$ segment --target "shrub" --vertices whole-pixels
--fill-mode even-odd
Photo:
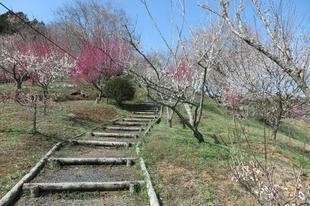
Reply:
[[[104,90],[104,92],[107,98],[110,98],[115,100],[118,105],[122,104],[123,101],[129,100],[133,99],[135,93],[135,89],[131,83],[129,79],[122,77],[115,77],[106,82]]]

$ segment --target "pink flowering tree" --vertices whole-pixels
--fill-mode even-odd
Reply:
[[[173,69],[171,73],[172,73],[172,75],[176,80],[177,81],[182,81],[183,83],[187,83],[188,85],[188,82],[192,81],[192,77],[193,75],[189,68],[187,63],[184,60],[180,62],[179,66],[175,69]],[[187,82],[184,82],[185,81]]]
[[[75,65],[69,72],[69,74],[74,81],[79,82],[84,82],[93,85],[95,89],[99,91],[98,100],[99,100],[103,97],[103,93],[104,87],[105,82],[113,76],[121,75],[123,72],[123,65],[129,58],[130,54],[127,46],[121,40],[112,38],[100,43],[96,42],[86,42],[83,46],[81,53],[77,60]]]
[[[25,80],[29,79],[29,73],[25,56],[20,52],[20,47],[23,43],[23,41],[20,36],[16,35],[12,35],[10,36],[4,36],[0,37],[0,69],[7,80],[9,79],[14,81],[16,83],[16,87],[17,91],[21,89],[22,89],[22,84]]]
[[[224,99],[223,100],[224,104],[229,108],[235,111],[235,109],[236,111],[241,103],[242,99],[242,97],[237,91],[233,90],[229,90],[225,92],[223,96]]]
[[[290,112],[291,113],[291,117],[294,118],[299,118],[306,114],[306,111],[301,107],[293,107]]]

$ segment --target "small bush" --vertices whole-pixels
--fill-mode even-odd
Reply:
[[[122,102],[128,100],[132,100],[134,96],[135,92],[135,89],[131,83],[129,79],[122,77],[115,77],[111,79],[105,84],[104,92],[107,98],[110,98],[115,100],[118,105],[122,104]]]

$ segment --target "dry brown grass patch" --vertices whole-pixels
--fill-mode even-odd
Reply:
[[[117,112],[114,109],[100,105],[95,105],[95,102],[94,105],[77,104],[73,104],[73,106],[71,107],[74,111],[73,113],[75,114],[77,119],[94,122],[101,122],[108,121],[113,119],[117,116]]]

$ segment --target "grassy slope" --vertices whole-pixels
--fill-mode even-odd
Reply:
[[[200,144],[193,138],[190,131],[181,127],[176,119],[173,128],[168,128],[164,119],[159,125],[154,127],[143,148],[143,154],[150,169],[153,180],[154,180],[156,189],[165,205],[207,205],[207,203],[218,205],[256,205],[255,200],[234,182],[231,180],[229,159],[229,153],[233,147],[229,142],[237,142],[243,140],[232,138],[234,123],[231,114],[223,108],[219,107],[209,99],[205,106],[205,113],[201,125],[201,130],[206,138],[206,143]],[[276,143],[268,139],[268,147],[269,159],[276,163],[280,174],[284,173],[282,169],[288,169],[293,164],[301,164],[309,170],[309,149],[306,153],[303,149],[304,144],[296,140],[303,140],[309,137],[310,131],[309,125],[295,120],[293,125],[293,120],[286,120],[284,124],[290,127],[282,126],[279,137],[279,142]],[[242,149],[248,152],[254,152],[260,159],[263,149],[263,125],[259,122],[254,120],[249,122],[249,130],[250,148],[242,146]],[[220,141],[228,143],[228,147],[222,144],[215,144],[212,135],[217,135]],[[287,128],[291,128],[294,133],[293,138],[289,138]],[[241,149],[238,144],[234,144],[234,148]],[[308,158],[304,158],[304,153]]]
[[[218,202],[230,205],[232,202],[241,205],[246,205],[253,200],[233,182],[228,175],[229,169],[229,150],[224,146],[216,145],[210,135],[217,134],[222,141],[230,142],[227,134],[231,134],[233,123],[231,116],[226,110],[209,101],[205,106],[206,112],[200,128],[205,135],[208,143],[198,144],[192,137],[191,132],[182,128],[175,119],[175,127],[171,129],[167,127],[164,121],[153,130],[144,148],[144,154],[148,163],[151,167],[151,172],[156,184],[156,188],[166,205],[197,205],[209,202]],[[34,164],[51,146],[55,142],[60,139],[67,139],[90,129],[125,112],[103,102],[97,106],[93,100],[84,101],[69,101],[54,103],[50,106],[48,117],[40,114],[38,128],[41,135],[33,136],[29,134],[31,127],[31,119],[26,109],[12,102],[0,105],[0,197],[24,174],[31,168]],[[302,152],[299,148],[304,145],[286,136],[293,133],[293,138],[301,140],[306,138],[309,131],[309,125],[287,119],[280,132],[284,143],[275,144],[271,142],[270,151],[289,162],[304,163],[304,159],[300,158]],[[257,121],[250,121],[252,141],[256,143],[262,142],[262,132],[263,126]],[[51,91],[51,95],[57,95],[60,100],[67,100],[69,94],[78,89],[68,88],[64,89],[56,85]],[[0,85],[0,95],[14,91],[14,85]],[[95,91],[88,87],[82,87],[83,92],[90,96],[94,96]],[[136,94],[140,99],[147,100],[140,88]],[[38,89],[26,85],[24,90]],[[294,146],[289,146],[287,142]]]
[[[101,125],[105,122],[115,118],[125,112],[112,105],[108,105],[103,102],[99,104],[95,104],[94,100],[82,100],[80,101],[68,101],[56,103],[52,102],[48,109],[49,111],[47,115],[43,115],[40,111],[38,118],[38,131],[41,133],[34,136],[30,134],[32,122],[31,121],[31,115],[26,108],[19,105],[11,101],[4,104],[0,104],[0,189],[0,198],[37,162],[40,157],[47,152],[56,141],[68,139]],[[78,89],[70,88],[64,89],[60,87],[56,87],[51,90],[51,95],[57,94],[62,99],[67,99],[67,95]],[[7,84],[5,85],[0,85],[0,94],[7,94],[14,91],[14,84]],[[87,87],[83,87],[83,91],[91,96],[95,91]],[[25,90],[34,89],[39,89],[25,85]]]

